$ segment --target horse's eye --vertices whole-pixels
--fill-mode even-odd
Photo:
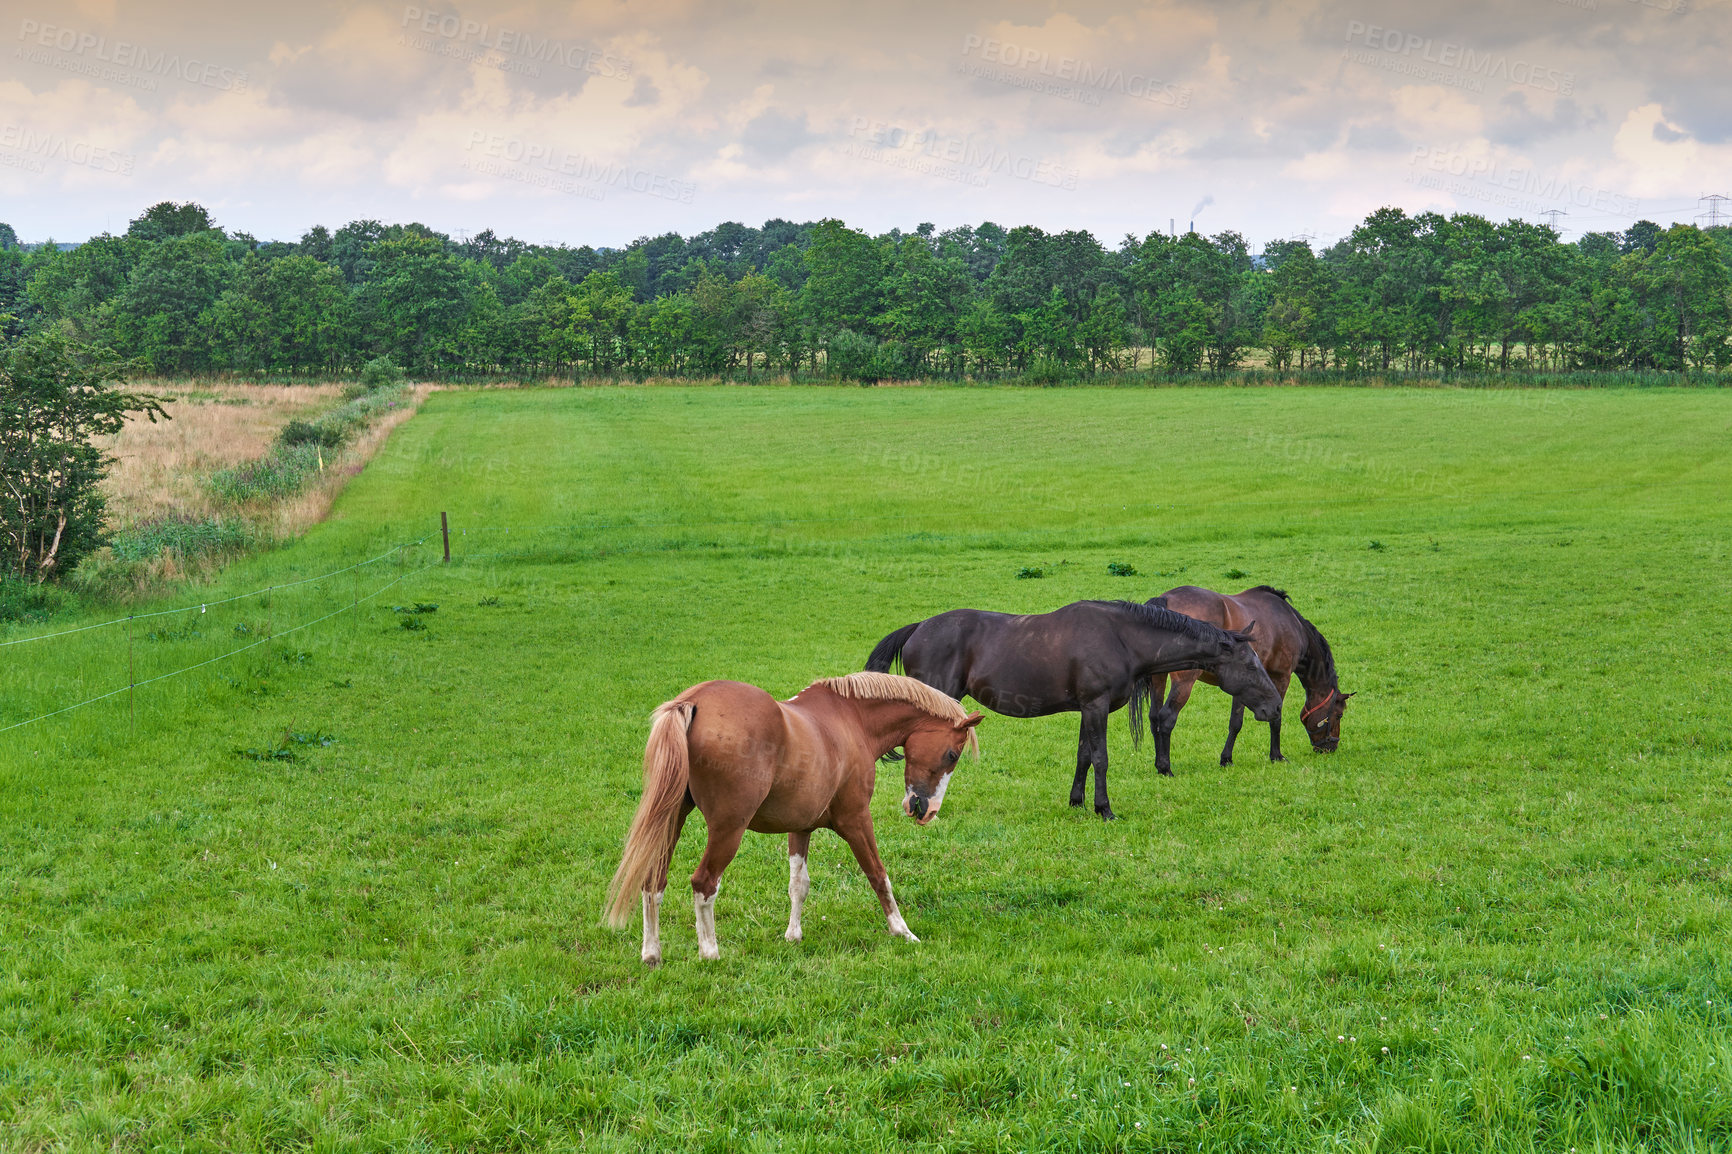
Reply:
[[[958,760],[959,756],[958,752],[955,750],[948,750],[944,759],[948,762],[954,762]]]

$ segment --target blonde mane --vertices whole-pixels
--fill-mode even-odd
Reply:
[[[911,704],[936,717],[958,723],[967,720],[969,714],[961,704],[946,694],[912,677],[878,672],[860,672],[847,675],[816,680],[809,688],[822,686],[843,697],[859,700],[895,700]],[[978,744],[974,729],[968,731],[968,748],[978,756]]]

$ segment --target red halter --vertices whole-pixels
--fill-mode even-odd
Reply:
[[[1332,688],[1324,699],[1314,706],[1302,713],[1301,717],[1302,725],[1310,715],[1325,707],[1332,701],[1338,690]]]

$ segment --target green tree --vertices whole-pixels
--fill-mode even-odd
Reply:
[[[235,281],[210,310],[208,325],[217,361],[237,370],[294,373],[337,372],[348,364],[354,337],[354,320],[349,293],[338,270],[311,257],[298,255],[266,262],[250,255],[243,263]]]
[[[969,297],[969,284],[965,266],[953,252],[940,257],[925,236],[913,235],[904,237],[892,252],[884,293],[885,309],[878,328],[905,350],[908,374],[913,377],[928,371],[933,352],[958,344],[958,324]]]
[[[70,570],[103,542],[104,500],[100,486],[111,461],[92,441],[118,432],[132,413],[154,420],[167,416],[156,397],[123,391],[121,365],[112,357],[75,344],[56,331],[35,334],[0,351],[0,523],[1,572],[14,579],[40,581]]]
[[[474,266],[452,255],[441,238],[418,231],[400,230],[396,235],[375,242],[365,250],[366,278],[357,297],[357,310],[369,350],[390,355],[397,363],[420,375],[462,365],[466,359],[460,336],[476,301],[482,279]]]
[[[163,201],[152,206],[137,218],[131,221],[126,236],[147,242],[155,242],[213,230],[215,226],[207,210],[194,202],[178,203]]]
[[[112,333],[117,350],[138,358],[155,372],[185,372],[208,367],[211,348],[206,314],[225,290],[237,270],[227,257],[220,233],[194,230],[147,246],[142,258],[129,275],[126,290],[112,302]]]
[[[885,264],[879,245],[865,234],[848,228],[840,221],[826,218],[813,228],[811,243],[804,255],[808,278],[802,290],[802,305],[805,315],[825,335],[840,329],[849,329],[859,333],[869,333],[882,311]]]
[[[1732,333],[1732,277],[1713,238],[1693,225],[1677,224],[1663,232],[1644,268],[1643,286],[1659,325],[1664,327],[1663,352],[1656,348],[1656,360],[1665,368],[1704,368],[1726,364],[1728,335]]]

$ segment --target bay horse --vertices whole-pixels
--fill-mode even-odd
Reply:
[[[905,751],[903,811],[923,827],[936,818],[963,750],[979,753],[975,729],[983,715],[967,713],[958,702],[909,677],[869,672],[817,680],[791,699],[779,702],[761,688],[734,681],[708,681],[692,687],[655,709],[644,757],[644,787],[608,897],[607,921],[617,929],[628,923],[633,895],[642,892],[642,962],[660,964],[659,914],[673,851],[691,809],[699,809],[707,826],[707,845],[692,879],[700,959],[719,959],[713,909],[721,878],[747,830],[788,834],[791,915],[785,939],[802,940],[801,909],[811,886],[806,865],[811,833],[820,828],[832,829],[847,842],[879,899],[892,934],[917,943],[900,912],[876,846],[870,809],[878,761],[899,746]]]
[[[1076,773],[1070,795],[1071,806],[1082,806],[1088,769],[1093,765],[1095,812],[1106,821],[1114,818],[1107,791],[1107,723],[1110,714],[1127,705],[1134,744],[1140,742],[1145,708],[1155,697],[1154,677],[1181,669],[1206,668],[1261,720],[1279,715],[1280,698],[1250,644],[1256,621],[1232,632],[1156,605],[1119,601],[1081,601],[1042,615],[1017,615],[968,609],[953,610],[900,628],[879,641],[867,660],[867,670],[888,672],[899,659],[907,673],[955,699],[966,693],[989,709],[1008,716],[1033,717],[1073,711],[1081,713]]]
[[[1355,694],[1341,692],[1331,647],[1318,629],[1291,606],[1287,592],[1263,584],[1231,596],[1195,586],[1180,586],[1151,601],[1227,630],[1254,619],[1261,627],[1253,645],[1283,701],[1292,676],[1296,673],[1307,695],[1300,719],[1316,752],[1333,752],[1339,745],[1341,720],[1348,700]],[[1200,669],[1171,673],[1172,688],[1154,722],[1159,772],[1170,773],[1170,736],[1197,680],[1219,685],[1214,676]],[[1231,765],[1235,742],[1243,723],[1244,708],[1235,698],[1225,745],[1220,756],[1221,766]],[[1270,721],[1270,761],[1285,761],[1280,749],[1281,717],[1278,710]],[[1164,686],[1157,684],[1155,698],[1159,702]]]

